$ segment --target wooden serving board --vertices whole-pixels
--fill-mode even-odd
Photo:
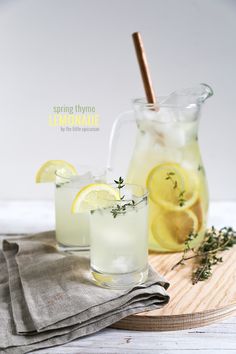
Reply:
[[[181,253],[169,254],[161,254],[151,253],[149,256],[149,262],[156,271],[163,275],[170,282],[170,286],[168,290],[170,297],[170,301],[164,308],[129,316],[116,323],[112,327],[116,328],[133,330],[162,331],[181,330],[204,326],[220,321],[230,316],[236,315],[236,249],[232,248],[231,250],[222,253],[223,259],[223,263],[219,264],[214,267],[213,274],[211,278],[205,281],[192,285],[191,278],[192,271],[194,268],[194,260],[187,261],[185,266],[179,266],[171,271],[172,266],[181,258]]]

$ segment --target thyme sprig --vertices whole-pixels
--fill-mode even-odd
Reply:
[[[200,246],[196,250],[189,245],[191,241],[199,235],[197,234],[190,234],[188,238],[185,242],[185,248],[182,255],[181,259],[171,268],[173,269],[180,265],[185,265],[185,261],[194,258],[196,259],[195,268],[192,274],[192,284],[196,284],[200,281],[206,280],[212,276],[213,266],[223,262],[223,258],[220,254],[221,252],[233,247],[236,243],[236,231],[231,227],[224,227],[218,230],[213,226],[205,232],[204,238]],[[193,254],[191,256],[187,256],[188,251],[192,251]]]
[[[181,190],[178,185],[178,181],[174,178],[175,174],[175,172],[170,171],[172,172],[167,172],[166,177],[165,179],[170,181],[172,183],[173,187],[173,189],[177,190],[178,194],[178,200],[179,206],[183,207],[186,201],[185,196],[185,190]]]
[[[116,184],[119,192],[119,196],[122,201],[124,198],[124,194],[122,197],[121,194],[121,189],[125,187],[124,179],[121,177],[120,176],[118,180],[114,180],[115,184]]]
[[[133,200],[130,201],[121,205],[120,204],[116,204],[111,210],[111,212],[114,218],[116,218],[118,215],[125,214],[127,210],[127,207],[134,207],[140,203],[142,201],[137,202],[137,203]],[[125,187],[124,179],[121,177],[120,176],[118,180],[114,180],[115,184],[116,184],[119,191],[119,196],[120,200],[124,200],[125,197],[126,196],[121,194],[121,189]]]
[[[182,256],[180,259],[171,269],[172,270],[178,266],[179,265],[185,265],[185,261],[190,259],[196,257],[196,255],[188,257],[186,256],[189,251],[193,251],[193,248],[190,247],[190,242],[197,238],[198,234],[196,233],[190,233],[188,237],[184,242],[185,246]]]

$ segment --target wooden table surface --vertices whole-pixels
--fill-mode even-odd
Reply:
[[[223,322],[206,327],[202,327],[198,329],[172,332],[148,332],[108,329],[103,330],[98,333],[79,339],[62,346],[33,352],[40,354],[76,354],[80,353],[99,354],[128,354],[135,353],[180,354],[184,353],[189,354],[220,354],[225,353],[236,354],[236,318],[231,318]],[[12,235],[19,233],[30,233],[54,229],[54,216],[53,203],[48,201],[5,201],[0,203],[0,239]],[[236,202],[212,202],[210,208],[209,225],[215,225],[216,227],[227,226],[232,226],[236,229]]]

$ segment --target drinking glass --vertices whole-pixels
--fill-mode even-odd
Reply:
[[[104,182],[106,178],[105,171],[101,169],[99,170],[93,167],[85,166],[81,166],[77,169],[80,173],[77,175],[73,175],[65,174],[65,171],[56,170],[55,199],[56,234],[57,248],[62,251],[84,251],[89,250],[90,246],[89,225],[89,212],[84,212],[74,215],[71,210],[72,203],[76,195],[82,188],[91,183]]]
[[[98,285],[110,288],[130,288],[145,281],[148,273],[148,236],[147,213],[148,209],[147,194],[143,187],[135,185],[127,185],[121,190],[124,197],[120,200],[107,200],[107,207],[98,209],[91,212],[90,228],[91,246],[90,250],[91,262],[91,271]]]

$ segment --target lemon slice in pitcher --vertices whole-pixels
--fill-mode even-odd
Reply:
[[[198,183],[197,179],[192,172],[185,169],[176,163],[164,163],[158,165],[152,169],[148,176],[147,181],[147,186],[149,193],[150,197],[154,203],[158,203],[165,208],[171,210],[183,210],[187,209],[193,205],[196,201],[198,197]]]
[[[191,206],[190,211],[191,211],[195,214],[198,220],[198,233],[201,230],[204,225],[204,218],[203,207],[200,198]]]
[[[55,182],[56,176],[56,174],[55,174],[57,170],[60,170],[60,175],[65,175],[66,177],[70,176],[77,175],[77,171],[73,165],[63,160],[49,160],[42,165],[38,171],[35,179],[37,184],[38,183]]]
[[[154,238],[163,246],[168,249],[168,248],[173,249],[174,246],[176,250],[181,250],[184,243],[188,237],[190,233],[196,233],[198,229],[198,220],[195,214],[190,210],[185,210],[181,211],[164,211],[157,214],[152,223],[151,228],[152,233]]]
[[[94,183],[86,186],[79,191],[74,200],[72,206],[72,213],[77,213],[89,211],[100,208],[105,208],[113,205],[115,200],[120,200],[119,191],[111,186],[107,184],[103,183]]]

